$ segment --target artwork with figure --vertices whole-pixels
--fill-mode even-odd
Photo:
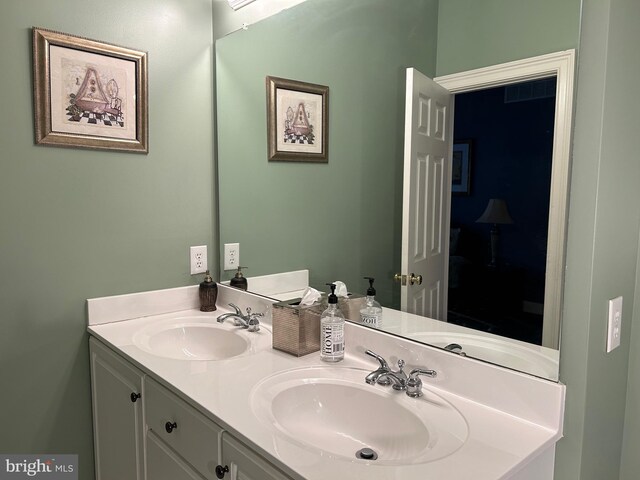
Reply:
[[[323,96],[314,94],[283,89],[277,89],[277,96],[278,126],[280,131],[278,137],[280,151],[301,151],[320,152],[319,148],[315,141],[317,128]]]
[[[95,124],[99,122],[106,126],[124,127],[123,99],[118,96],[120,88],[116,79],[111,77],[112,72],[108,71],[106,76],[98,73],[97,69],[92,66],[71,65],[69,61],[63,61],[63,69],[70,81],[75,76],[75,84],[72,80],[67,83],[71,89],[77,86],[77,90],[68,94],[69,104],[66,109],[69,122],[84,122],[88,124]],[[84,68],[85,72],[82,80],[80,74]]]
[[[148,153],[148,133],[147,54],[141,51],[33,26],[34,123],[35,144],[45,146],[73,147],[144,153]]]
[[[284,142],[287,143],[308,144],[312,145],[314,141],[313,125],[310,120],[311,114],[306,111],[311,109],[302,102],[298,104],[295,114],[292,106],[287,107],[286,118],[284,122]]]
[[[267,111],[269,160],[327,162],[328,104],[329,87],[274,77],[266,77],[267,93]]]
[[[54,130],[71,133],[135,139],[135,124],[135,63],[108,56],[56,46],[51,46],[51,90],[52,124]]]

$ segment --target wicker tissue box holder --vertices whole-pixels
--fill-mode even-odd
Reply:
[[[272,344],[273,348],[299,357],[320,350],[320,316],[326,307],[321,303],[310,305],[299,305],[300,298],[273,304],[272,313]]]
[[[323,295],[322,301],[312,305],[299,305],[301,298],[280,302],[273,304],[272,315],[272,344],[273,348],[299,357],[320,350],[320,316],[327,307],[327,297]],[[346,298],[340,297],[338,306],[347,319],[355,320],[359,319],[359,311],[364,300],[362,295],[351,295]]]

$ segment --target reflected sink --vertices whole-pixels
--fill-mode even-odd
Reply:
[[[412,339],[434,346],[442,348],[451,344],[460,344],[466,356],[475,358],[547,378],[557,378],[558,366],[558,360],[554,357],[558,352],[535,345],[528,345],[506,339],[492,338],[479,335],[450,332],[420,332],[410,334]]]
[[[137,332],[133,337],[133,343],[138,347],[148,353],[167,358],[183,360],[196,360],[209,361],[222,360],[252,353],[258,350],[269,348],[271,344],[271,334],[263,325],[259,332],[248,332],[244,329],[227,324],[220,324],[216,322],[215,317],[194,317],[178,317],[167,319],[146,327]]]
[[[452,454],[463,445],[468,435],[467,423],[457,409],[441,397],[425,388],[423,397],[412,399],[405,394],[380,385],[371,386],[365,383],[366,370],[342,367],[309,367],[288,371],[268,377],[253,389],[251,403],[255,416],[267,426],[274,429],[293,443],[335,458],[356,462],[369,462],[373,465],[394,465],[430,462]],[[376,460],[359,459],[355,454],[363,448],[371,449],[378,455]]]

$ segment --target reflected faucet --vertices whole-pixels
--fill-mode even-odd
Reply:
[[[444,347],[445,350],[450,351],[454,353],[456,353],[462,356],[466,356],[466,354],[463,350],[463,347],[459,344],[455,343],[451,343]]]
[[[256,332],[260,330],[259,323],[259,317],[263,317],[265,313],[252,313],[252,309],[249,307],[246,308],[246,315],[243,314],[238,306],[229,302],[229,306],[233,308],[235,312],[223,314],[217,317],[217,322],[222,323],[228,319],[233,319],[234,325],[239,326],[246,329],[250,332]]]

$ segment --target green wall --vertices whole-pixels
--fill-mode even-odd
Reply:
[[[437,58],[437,76],[444,75],[562,50],[576,48],[578,40],[580,11],[581,0],[439,0]]]
[[[557,478],[579,478],[584,480],[619,479],[625,421],[633,422],[633,411],[625,413],[631,329],[634,316],[634,300],[640,214],[637,209],[623,206],[640,204],[640,165],[634,140],[640,125],[637,117],[640,101],[635,93],[640,72],[640,63],[636,52],[640,34],[637,28],[640,6],[634,0],[585,0],[583,6],[571,187],[564,317],[562,330],[561,379],[567,385],[566,438],[558,444]],[[619,295],[624,296],[622,346],[609,354],[605,353],[607,301]],[[626,429],[631,439],[638,426],[636,420]],[[631,386],[639,380],[629,376]],[[626,479],[637,478],[637,471]]]
[[[623,453],[620,480],[633,480],[639,477],[640,459],[638,455],[638,441],[640,437],[640,403],[637,396],[640,385],[640,364],[636,346],[640,345],[639,309],[634,309],[634,293],[638,291],[638,266],[633,260],[638,254],[639,208],[623,209],[622,205],[640,205],[640,161],[635,140],[640,129],[640,98],[637,94],[637,87],[640,76],[640,60],[636,49],[640,42],[640,31],[637,24],[640,19],[640,4],[635,0],[611,0],[607,47],[606,82],[602,140],[601,179],[598,190],[598,197],[603,199],[603,207],[597,211],[597,223],[603,243],[602,250],[597,256],[601,268],[595,278],[599,279],[598,290],[606,296],[616,290],[625,296],[623,323],[623,348],[604,359],[598,353],[597,342],[594,357],[595,370],[590,370],[591,390],[596,406],[603,414],[593,420],[587,413],[588,450],[585,450],[585,471],[597,471],[597,454],[602,432],[610,430],[617,433],[624,427],[624,438],[613,442],[612,454],[619,455],[621,440]],[[604,334],[603,314],[594,307],[596,339]],[[608,379],[603,386],[597,378],[601,375]],[[624,400],[625,387],[627,389],[626,410]],[[595,0],[590,0],[584,4],[589,7]],[[603,173],[603,163],[608,167]],[[594,475],[586,478],[598,478]]]
[[[435,72],[437,2],[433,0],[414,0],[399,2],[384,0],[351,0],[346,7],[344,0],[309,0],[302,4],[216,42],[216,64],[220,201],[220,243],[240,242],[240,263],[249,267],[249,276],[310,267],[312,285],[324,288],[326,282],[343,279],[352,291],[365,291],[364,275],[375,276],[379,299],[388,306],[392,301],[392,277],[399,263],[400,224],[403,153],[405,68],[413,65],[432,77]],[[265,79],[269,75],[330,86],[329,117],[329,163],[323,164],[267,162]]]
[[[216,256],[211,246],[214,219],[213,194],[212,30],[211,0],[113,0],[106,5],[80,0],[25,0],[1,2],[0,15],[1,102],[4,114],[0,117],[0,270],[2,274],[0,344],[0,370],[2,425],[0,453],[79,453],[81,479],[93,479],[93,463],[89,365],[85,298],[179,286],[201,281],[189,275],[188,246],[209,244],[213,271],[217,270]],[[34,146],[33,133],[31,30],[33,25],[149,51],[149,155],[144,155]]]

